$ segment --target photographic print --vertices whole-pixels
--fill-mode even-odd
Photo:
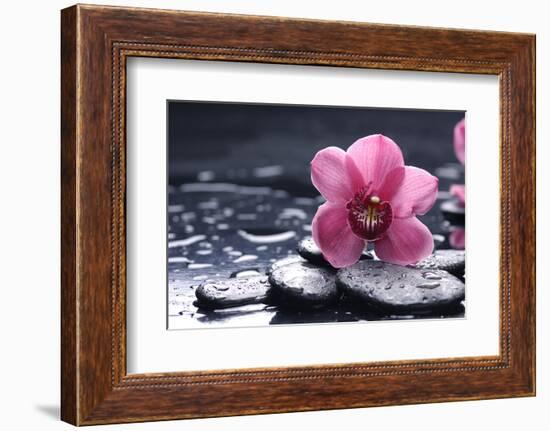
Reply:
[[[168,329],[214,328],[416,319],[465,318],[465,111],[454,111],[185,101],[171,100],[167,102],[168,189],[167,224],[167,311]]]

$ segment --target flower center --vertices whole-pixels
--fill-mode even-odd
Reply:
[[[357,236],[368,241],[375,241],[381,238],[391,225],[393,218],[393,212],[390,203],[386,201],[382,201],[378,196],[367,194],[367,190],[363,189],[354,196],[354,198],[347,203],[346,207],[348,211],[348,223],[353,233]]]

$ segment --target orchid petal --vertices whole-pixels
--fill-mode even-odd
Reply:
[[[457,123],[454,129],[454,146],[455,154],[458,160],[464,165],[465,163],[465,119],[463,119]]]
[[[433,206],[437,198],[438,186],[438,179],[426,171],[422,169],[410,166],[406,166],[403,170],[403,176],[400,184],[396,187],[390,180],[385,183],[381,195],[384,199],[388,199],[391,203],[395,217],[400,218],[405,218],[417,215],[422,215],[428,212]],[[399,175],[390,174],[390,178],[395,178],[395,182],[399,180]],[[393,193],[390,197],[385,195]]]
[[[373,193],[377,193],[387,175],[394,169],[404,165],[403,155],[397,144],[389,138],[379,134],[365,137],[358,140],[348,148],[347,153],[354,161],[362,175],[364,184],[369,185]]]
[[[363,176],[361,173],[354,160],[350,155],[346,153],[345,163],[351,187],[354,193],[354,194],[360,192],[366,185],[364,181]]]
[[[364,241],[355,236],[351,230],[347,222],[347,211],[345,206],[330,202],[326,202],[318,208],[312,222],[312,229],[313,239],[322,252],[324,257],[333,267],[338,268],[346,267],[355,263],[359,260],[365,245]]]
[[[397,167],[390,171],[390,172],[385,178],[380,187],[379,194],[378,196],[384,201],[390,201],[399,189],[400,188],[405,176],[405,167],[404,166],[400,167]]]
[[[327,201],[343,203],[347,202],[352,198],[354,193],[347,173],[346,164],[346,153],[342,149],[335,147],[329,147],[318,151],[311,163],[311,180],[314,185]]]
[[[403,265],[413,264],[425,258],[432,253],[434,245],[433,237],[429,229],[415,217],[400,219],[395,219],[387,232],[385,237],[375,242],[375,254],[382,260],[391,263]]]

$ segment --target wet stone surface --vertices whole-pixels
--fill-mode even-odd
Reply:
[[[274,271],[286,265],[287,265],[295,263],[304,263],[308,262],[305,259],[298,255],[290,255],[288,256],[283,258],[275,261],[271,265],[267,271],[268,276],[270,274]]]
[[[321,308],[337,301],[340,295],[335,282],[335,272],[334,270],[314,265],[310,263],[302,263],[298,262],[282,266],[271,273],[269,277],[269,281],[272,287],[271,292],[271,300],[280,307],[297,308]]]
[[[437,250],[427,258],[419,262],[414,266],[417,268],[427,270],[432,270],[437,269],[446,271],[461,279],[464,279],[465,263],[465,250],[458,250],[446,249],[444,250]]]
[[[302,239],[311,237],[311,221],[318,207],[324,200],[317,196],[297,196],[279,188],[254,185],[239,185],[226,182],[217,183],[200,180],[169,187],[168,206],[168,316],[170,329],[260,326],[272,324],[347,322],[425,317],[375,310],[361,305],[357,307],[340,301],[320,309],[296,309],[257,303],[218,309],[199,308],[196,292],[201,284],[237,278],[251,278],[267,274],[285,264],[307,261],[295,253],[297,245]],[[434,208],[420,219],[426,224],[437,239],[436,248],[450,248],[449,233],[452,227],[444,218],[439,208],[440,204],[450,198],[448,192],[441,191]],[[448,179],[440,176],[440,190],[446,190],[457,180],[454,176]],[[451,311],[447,310],[436,317],[464,317],[464,309]],[[451,166],[446,169],[450,172],[457,166]]]
[[[251,304],[256,304],[263,303],[266,299],[268,295],[270,287],[266,276],[256,276],[248,278],[236,278],[202,283],[196,290],[197,304],[198,308],[211,309],[220,309],[232,307],[236,307]]]
[[[306,237],[300,241],[296,247],[296,250],[301,257],[312,263],[320,265],[330,265],[323,256],[319,248],[311,237]]]
[[[433,314],[441,311],[459,309],[465,294],[465,284],[454,276],[445,271],[439,270],[424,270],[385,263],[378,261],[362,261],[350,267],[337,271],[337,284],[348,298],[352,298],[379,309],[398,314]]]

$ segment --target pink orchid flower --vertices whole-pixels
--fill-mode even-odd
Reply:
[[[464,165],[465,163],[465,119],[463,119],[457,123],[454,129],[454,148],[455,154],[458,160]],[[457,198],[461,206],[465,206],[465,185],[453,184],[449,190],[451,194]]]
[[[464,250],[465,248],[465,229],[462,227],[457,227],[452,230],[449,235],[449,242],[451,246],[453,249]]]
[[[335,147],[328,147],[318,152],[311,163],[311,179],[313,184],[327,201],[318,208],[312,223],[313,238],[327,260],[335,268],[350,266],[358,261],[368,241],[373,242],[376,254],[381,260],[402,265],[418,262],[432,253],[434,245],[432,234],[426,226],[417,219],[415,215],[422,215],[431,209],[437,197],[438,179],[422,169],[405,165],[401,150],[393,140],[382,135],[371,135],[358,140],[345,151]]]

